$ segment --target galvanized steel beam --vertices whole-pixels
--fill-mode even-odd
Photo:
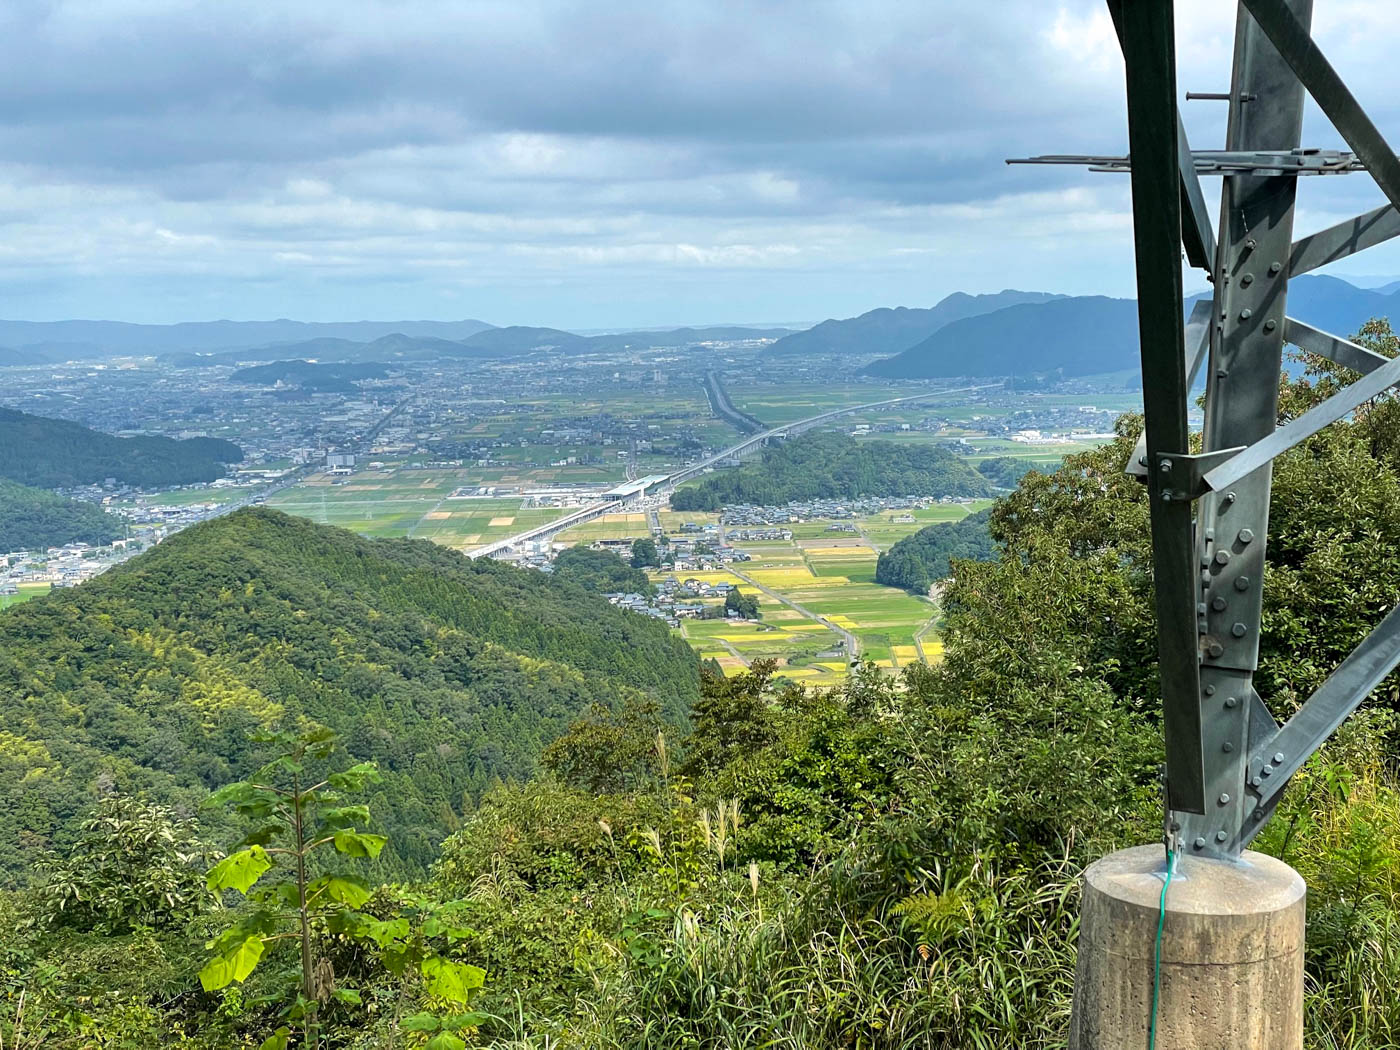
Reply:
[[[1153,467],[1148,476],[1162,704],[1166,744],[1167,790],[1172,808],[1199,812],[1205,809],[1196,625],[1195,571],[1193,565],[1191,501],[1173,498],[1169,457],[1189,453],[1186,370],[1182,350],[1185,340],[1180,259],[1182,231],[1172,3],[1158,2],[1117,5],[1115,17],[1126,62],[1129,147],[1135,162],[1131,171],[1147,459]]]

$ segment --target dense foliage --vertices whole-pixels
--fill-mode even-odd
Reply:
[[[310,997],[330,1005],[336,988],[355,991],[323,1013],[322,1048],[489,1045],[504,1050],[682,1050],[765,1047],[781,1050],[1047,1050],[1064,1046],[1074,968],[1079,875],[1086,862],[1117,846],[1157,839],[1160,828],[1157,770],[1160,759],[1145,491],[1121,471],[1139,421],[1122,420],[1119,439],[1048,474],[1030,474],[990,515],[997,558],[955,561],[944,593],[946,661],[909,666],[897,681],[866,665],[838,689],[818,693],[778,679],[765,661],[730,679],[705,672],[686,736],[669,727],[660,706],[639,695],[590,705],[545,755],[546,776],[492,787],[446,840],[427,880],[381,887],[355,908],[389,945],[424,952],[451,914],[454,961],[486,972],[468,1013],[447,1016],[427,982],[406,984],[359,935],[361,922],[313,929],[314,952],[327,963]],[[1390,680],[1296,778],[1257,846],[1292,863],[1308,881],[1307,1044],[1339,1050],[1400,1046],[1400,781],[1396,764],[1399,694]],[[201,910],[184,924],[117,932],[90,922],[48,925],[43,894],[0,897],[0,919],[12,933],[0,947],[0,1030],[8,1044],[77,1048],[181,1044],[207,1050],[277,1038],[282,973],[259,966],[238,990],[204,991],[197,978],[211,934],[257,914],[233,899],[230,913]],[[1400,582],[1400,403],[1387,396],[1281,458],[1275,478],[1259,680],[1261,694],[1283,716],[1392,605]],[[1341,377],[1323,370],[1283,389],[1282,418],[1314,405]],[[144,885],[173,861],[158,849],[117,875]],[[1394,340],[1376,330],[1372,344],[1394,352]]]
[[[899,540],[879,556],[874,580],[884,585],[906,589],[912,593],[925,594],[935,582],[950,575],[952,559],[988,560],[997,556],[997,547],[989,530],[990,511],[980,511],[955,522],[933,524]]]
[[[1032,467],[1023,460],[1012,457],[1002,456],[985,460],[977,465],[977,471],[1001,488],[1010,489],[1015,488],[1021,479]]]
[[[757,598],[752,594],[744,594],[737,585],[727,593],[723,607],[727,612],[731,612],[746,619],[756,620],[762,618]]]
[[[107,478],[138,487],[156,487],[209,481],[224,475],[227,465],[243,460],[241,448],[222,439],[194,438],[183,440],[149,436],[119,438],[92,430],[77,423],[0,408],[0,475],[27,485],[50,488],[100,484]]]
[[[636,538],[632,543],[630,564],[633,569],[643,569],[649,567],[659,567],[661,563],[656,543],[651,536]]]
[[[716,472],[696,483],[678,488],[670,500],[674,510],[717,511],[727,504],[745,503],[771,505],[818,498],[854,498],[862,496],[983,496],[991,493],[991,484],[957,456],[938,446],[901,444],[882,440],[858,441],[837,432],[816,431],[764,449],[758,464]]]
[[[0,553],[27,550],[41,550],[74,542],[104,545],[123,534],[121,522],[94,504],[70,499],[51,492],[0,479]]]
[[[13,881],[45,846],[67,848],[95,792],[118,789],[186,806],[262,764],[264,748],[247,739],[249,730],[306,717],[340,731],[354,755],[378,763],[385,778],[370,801],[395,834],[387,871],[421,871],[460,816],[496,778],[529,776],[541,749],[587,706],[644,691],[680,719],[694,698],[699,674],[695,654],[660,623],[620,610],[566,582],[484,559],[474,561],[425,541],[374,541],[260,508],[198,525],[84,585],[0,613],[0,836],[8,845],[0,870]]]
[[[606,550],[594,550],[582,544],[559,552],[554,561],[553,574],[555,578],[579,584],[584,589],[598,593],[648,593],[652,587],[646,572],[632,567],[617,554]]]

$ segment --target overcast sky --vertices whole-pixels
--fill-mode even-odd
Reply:
[[[1125,152],[1121,64],[1102,0],[686,0],[559,0],[333,0],[0,0],[0,318],[100,317],[153,322],[216,318],[464,318],[578,328],[699,322],[816,320],[885,305],[928,306],[949,292],[1018,289],[1132,295],[1127,178],[1068,169],[1005,167],[1003,158],[1041,152]],[[1400,104],[1390,79],[1400,38],[1400,5],[1390,0],[1317,0],[1316,35],[1392,143],[1400,143]],[[1221,0],[1178,0],[1181,90],[1226,89],[1234,6]],[[1317,227],[1381,200],[1362,175],[1307,182],[1299,228]],[[1197,149],[1221,146],[1223,104],[1194,101],[1185,111]],[[1400,275],[1400,253],[1387,249],[1357,259],[1351,272]],[[1309,120],[1309,145],[1341,145],[1321,119]]]

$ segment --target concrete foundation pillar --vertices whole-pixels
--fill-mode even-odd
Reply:
[[[1305,908],[1305,883],[1291,867],[1268,856],[1246,851],[1237,863],[1182,856],[1168,891],[1163,939],[1156,1050],[1301,1050]],[[1070,1050],[1145,1050],[1152,999],[1154,951],[1165,857],[1160,844],[1120,850],[1095,862],[1085,872]]]

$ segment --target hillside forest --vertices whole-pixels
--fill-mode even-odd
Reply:
[[[859,441],[839,433],[816,430],[763,449],[757,463],[710,474],[698,482],[679,487],[671,498],[672,508],[679,511],[715,511],[732,504],[778,505],[800,500],[886,495],[976,497],[991,495],[990,482],[955,454],[939,446],[902,444],[883,440]]]
[[[1146,496],[1123,470],[1141,421],[1127,416],[1112,443],[1025,478],[989,512],[993,557],[952,560],[942,592],[945,661],[888,677],[870,665],[825,692],[780,681],[764,663],[723,679],[572,582],[462,560],[418,542],[372,543],[268,513],[240,513],[191,531],[69,595],[38,600],[1,615],[5,717],[0,749],[7,842],[24,830],[30,846],[0,901],[0,1028],[7,1047],[396,1048],[539,1050],[1062,1048],[1075,965],[1079,873],[1105,850],[1158,839],[1160,742]],[[1397,777],[1397,687],[1391,678],[1297,776],[1256,846],[1291,863],[1308,881],[1307,1045],[1354,1050],[1400,1046],[1400,781]],[[1400,401],[1386,394],[1279,458],[1275,470],[1258,691],[1284,718],[1394,604],[1400,584]],[[1297,417],[1348,377],[1314,359],[1281,389],[1280,418]],[[1392,357],[1398,342],[1380,325],[1361,337]]]
[[[124,534],[121,521],[94,504],[70,499],[56,493],[0,479],[0,552],[35,551],[76,542],[101,545],[110,542]]]
[[[103,483],[107,479],[139,487],[173,486],[209,481],[224,475],[227,465],[243,460],[243,451],[231,442],[213,438],[193,438],[178,440],[161,436],[114,437],[70,421],[38,416],[0,407],[0,477],[38,488],[64,488]]]

